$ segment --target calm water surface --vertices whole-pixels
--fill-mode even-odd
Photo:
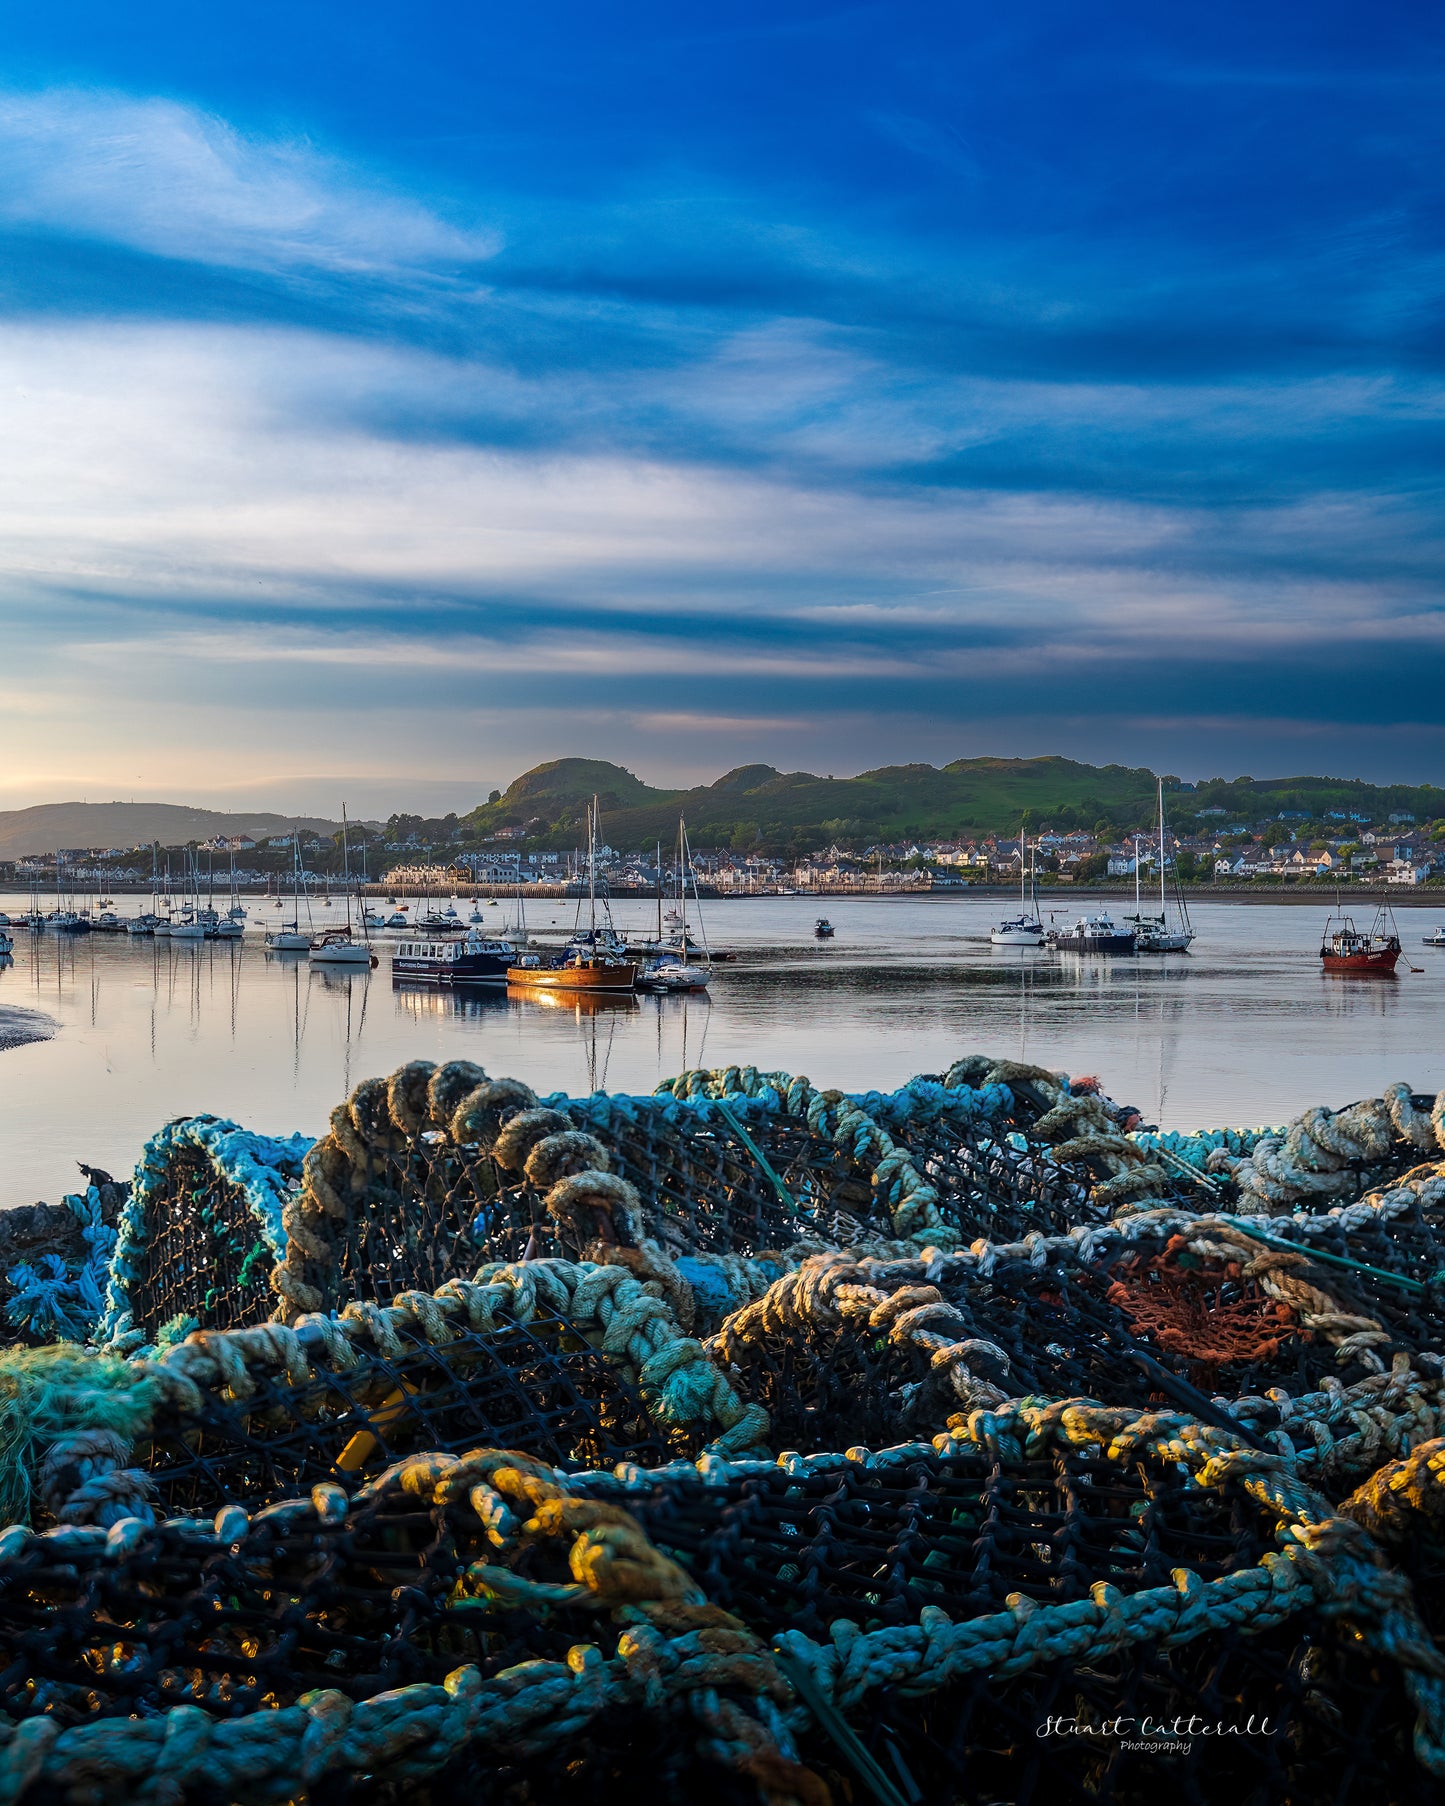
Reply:
[[[15,959],[0,972],[0,1039],[9,1010],[42,1011],[60,1025],[51,1040],[0,1051],[0,1207],[73,1190],[77,1158],[125,1174],[150,1133],[177,1114],[215,1112],[265,1132],[322,1132],[330,1109],[357,1082],[413,1058],[468,1058],[546,1090],[647,1089],[687,1066],[753,1062],[849,1089],[892,1086],[974,1050],[1100,1075],[1109,1092],[1168,1128],[1282,1120],[1312,1102],[1341,1104],[1403,1076],[1421,1090],[1445,1085],[1445,953],[1419,944],[1445,909],[1407,907],[1399,915],[1408,960],[1395,980],[1325,978],[1318,965],[1322,908],[1205,903],[1193,909],[1199,937],[1190,955],[1104,960],[990,947],[986,933],[1001,911],[999,899],[839,899],[826,905],[838,932],[831,945],[812,940],[816,901],[756,898],[708,906],[711,938],[744,957],[718,970],[708,999],[631,997],[588,1008],[494,988],[463,997],[393,987],[386,960],[370,975],[312,970],[303,955],[269,955],[260,941],[261,907],[240,944],[39,936],[15,928]],[[571,922],[571,905],[532,906],[533,933],[562,932]],[[652,916],[643,904],[618,908],[619,926],[644,928]],[[0,899],[17,918],[25,899]],[[499,925],[506,906],[483,912]]]

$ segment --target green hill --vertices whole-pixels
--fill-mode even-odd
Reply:
[[[939,769],[924,763],[885,767],[845,778],[781,772],[762,763],[733,769],[709,785],[673,790],[651,787],[625,769],[605,761],[575,758],[551,761],[520,776],[496,802],[480,806],[460,822],[467,839],[480,839],[504,827],[525,829],[529,844],[570,848],[580,843],[587,803],[595,792],[601,802],[603,839],[625,851],[672,839],[680,811],[697,846],[804,850],[836,842],[854,844],[1016,832],[1025,809],[1034,828],[1093,829],[1102,822],[1118,834],[1153,821],[1157,778],[1150,770],[1114,764],[1096,767],[1056,756],[1031,759],[980,758],[956,761]],[[1186,791],[1175,777],[1165,777],[1169,811],[1177,827],[1188,827],[1196,811],[1219,807],[1252,824],[1291,811],[1322,815],[1330,809],[1383,816],[1391,811],[1411,811],[1422,821],[1445,815],[1445,790],[1429,786],[1370,786],[1354,780],[1319,778],[1213,780]]]
[[[1151,772],[1116,766],[1096,768],[1059,758],[1029,760],[982,759],[957,762],[940,770],[924,764],[887,767],[846,779],[780,771],[763,764],[735,768],[709,785],[683,790],[654,789],[616,765],[574,758],[545,764],[515,781],[496,803],[479,807],[462,821],[465,833],[481,836],[503,827],[525,828],[529,842],[576,845],[591,795],[599,795],[604,839],[624,850],[671,839],[682,811],[696,845],[815,846],[826,842],[929,837],[1017,829],[1021,810],[1033,809],[1035,820],[1075,827],[1117,817],[1121,825],[1148,816],[1156,782]]]

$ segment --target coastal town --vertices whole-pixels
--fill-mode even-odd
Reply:
[[[1016,836],[826,844],[801,856],[727,849],[695,850],[692,863],[704,895],[874,894],[946,892],[1017,883],[1026,862],[1042,886],[1116,886],[1158,877],[1159,850],[1150,837],[1071,829],[1057,832],[1045,824]],[[1445,819],[1421,823],[1402,810],[1375,821],[1362,814],[1290,812],[1260,825],[1229,818],[1226,811],[1210,809],[1165,837],[1164,868],[1183,886],[1218,890],[1340,884],[1403,887],[1445,885]],[[502,828],[470,847],[454,817],[431,823],[404,818],[351,827],[351,881],[367,890],[430,893],[521,888],[539,895],[567,894],[584,882],[587,849],[528,846],[525,828]],[[323,888],[340,880],[339,837],[303,830],[264,838],[223,835],[173,848],[147,846],[58,849],[0,863],[0,880],[19,888],[55,889],[56,884],[115,890],[150,886],[155,858],[178,873],[193,855],[242,889],[266,889],[300,862],[303,881]],[[597,848],[597,872],[615,895],[650,894],[672,879],[667,850],[615,848],[603,841]]]

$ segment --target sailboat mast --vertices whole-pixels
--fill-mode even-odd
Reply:
[[[594,795],[588,814],[588,882],[590,943],[595,955],[596,943],[596,820],[598,800]]]
[[[1162,776],[1158,781],[1158,821],[1160,901],[1161,921],[1165,914],[1165,844],[1164,817],[1162,795]]]
[[[349,873],[349,854],[346,811],[346,806],[343,800],[342,808],[343,900],[346,913],[346,928],[349,935],[351,923]]]
[[[663,869],[661,864],[660,837],[656,843],[657,889],[657,930],[656,939],[660,950],[663,939]]]
[[[684,831],[683,818],[680,813],[677,840],[677,859],[678,893],[680,922],[679,929],[679,957],[686,964],[688,944],[686,909],[686,874],[684,860]]]

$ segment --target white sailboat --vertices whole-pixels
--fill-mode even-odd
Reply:
[[[293,854],[293,893],[291,918],[265,933],[265,946],[269,952],[307,952],[311,948],[312,934],[301,929],[299,919],[304,888],[300,860],[299,830],[292,836]],[[310,914],[309,895],[306,899],[308,919]]]
[[[990,935],[991,944],[997,945],[1042,947],[1045,939],[1045,931],[1038,914],[1036,895],[1036,875],[1026,836],[1021,828],[1020,847],[1020,914],[996,925]]]
[[[1137,932],[1136,952],[1187,952],[1195,937],[1189,920],[1187,904],[1176,882],[1176,920],[1170,921],[1166,888],[1165,822],[1161,778],[1158,782],[1158,850],[1159,914],[1146,916],[1141,913],[1139,843],[1135,841],[1136,911],[1132,918]]]
[[[364,909],[360,911],[361,940],[354,939],[352,928],[352,891],[349,867],[348,827],[345,805],[343,802],[342,820],[343,882],[346,919],[345,926],[327,929],[310,943],[309,955],[311,964],[369,970],[377,961],[371,949]]]
[[[691,862],[684,820],[680,815],[676,848],[677,908],[659,919],[659,942],[664,922],[675,923],[675,952],[665,953],[647,965],[637,979],[639,988],[670,993],[705,991],[712,977],[711,961],[693,874],[694,899],[697,909],[699,930],[702,935],[703,964],[692,960],[687,921],[687,885]],[[659,911],[661,907],[661,873],[659,860]]]

